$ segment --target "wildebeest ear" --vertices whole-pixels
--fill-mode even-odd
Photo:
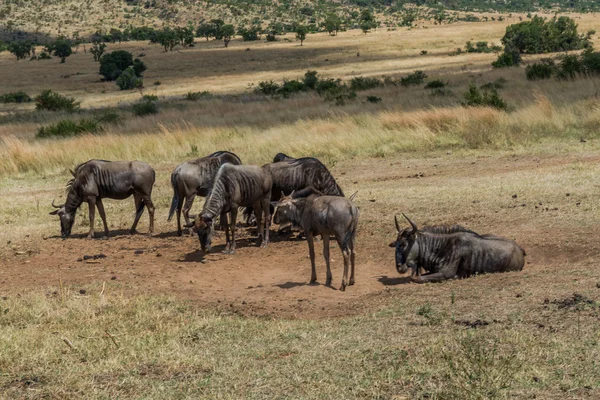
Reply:
[[[396,241],[394,241],[390,243],[389,246],[390,247],[394,248],[395,246],[396,248]]]
[[[418,228],[416,224],[412,221],[404,214],[402,214],[404,217],[410,224],[413,230],[413,233],[416,233],[418,230]]]
[[[55,210],[49,213],[49,215],[58,215],[59,210],[57,210],[59,209]]]

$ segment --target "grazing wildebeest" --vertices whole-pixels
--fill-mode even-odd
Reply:
[[[282,153],[278,153],[274,158],[273,162],[264,166],[271,174],[273,182],[272,195],[271,201],[278,201],[281,193],[288,195],[294,190],[298,191],[306,188],[311,187],[325,195],[340,196],[344,196],[344,193],[326,166],[319,160],[313,157],[295,158],[290,157]],[[244,211],[246,221],[250,221],[252,212],[252,208],[246,208]]]
[[[239,165],[242,163],[238,156],[228,151],[218,151],[205,157],[187,161],[177,166],[171,174],[171,184],[174,192],[168,218],[170,222],[176,210],[177,214],[177,222],[178,234],[182,236],[181,218],[182,209],[186,225],[190,223],[189,213],[196,195],[206,197],[213,186],[214,179],[221,165],[228,163]]]
[[[77,166],[75,171],[71,171],[73,178],[67,184],[67,198],[65,204],[59,206],[51,205],[57,209],[49,214],[59,216],[61,224],[61,233],[64,239],[69,236],[74,222],[76,211],[83,202],[87,202],[89,206],[90,230],[87,238],[93,238],[94,232],[95,207],[97,207],[104,226],[104,234],[108,236],[108,229],[102,198],[119,199],[125,199],[133,195],[135,203],[136,214],[130,232],[134,233],[145,206],[148,210],[150,218],[149,234],[153,232],[154,226],[154,207],[151,199],[151,195],[155,179],[155,172],[148,164],[137,161],[119,161],[91,160]]]
[[[204,205],[202,212],[196,217],[195,221],[185,226],[191,227],[198,235],[202,250],[206,251],[210,250],[213,228],[213,221],[219,215],[226,231],[226,246],[225,253],[234,253],[236,248],[235,233],[238,207],[252,206],[256,213],[259,242],[263,247],[267,246],[269,239],[270,213],[270,204],[272,181],[267,169],[257,166],[223,164],[216,175],[213,188]],[[227,213],[231,214],[228,227],[227,223]],[[264,231],[262,224],[264,219]],[[231,242],[229,235],[231,230]]]
[[[413,278],[422,267],[427,273],[413,280],[420,283],[429,282],[439,282],[447,279],[462,278],[476,274],[497,272],[518,271],[523,269],[525,252],[512,240],[493,235],[480,235],[473,231],[458,225],[446,226],[427,227],[420,230],[409,218],[405,216],[412,228],[401,230],[396,217],[395,221],[398,234],[397,240],[389,245],[396,248],[396,268],[399,273],[405,273],[410,266]]]
[[[276,206],[275,223],[294,222],[303,228],[308,243],[312,269],[310,282],[313,283],[317,280],[315,264],[314,236],[320,234],[323,242],[323,252],[327,269],[326,285],[331,285],[332,277],[330,266],[329,246],[330,234],[334,236],[342,252],[344,260],[344,272],[340,289],[344,291],[347,285],[353,285],[355,281],[354,273],[355,269],[355,240],[359,214],[358,208],[346,197],[323,195],[310,186],[298,192],[293,192],[289,197],[281,193],[282,197]],[[351,264],[350,277],[348,281],[348,269]]]

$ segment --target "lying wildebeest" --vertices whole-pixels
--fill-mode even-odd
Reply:
[[[462,278],[476,274],[496,272],[519,271],[523,269],[525,252],[512,240],[493,235],[480,235],[459,225],[427,227],[420,230],[408,217],[404,216],[412,227],[401,230],[396,217],[395,222],[398,235],[397,240],[389,245],[396,248],[396,268],[399,273],[405,273],[409,266],[412,270],[411,276],[418,275],[421,267],[428,273],[413,280],[417,282],[439,282],[447,279]]]
[[[300,158],[296,159],[288,156],[283,153],[278,153],[274,158],[273,162],[264,166],[271,174],[273,182],[272,195],[271,201],[278,201],[279,197],[282,192],[286,195],[291,194],[294,190],[298,191],[306,188],[311,187],[323,194],[335,196],[344,196],[344,193],[326,166],[317,158],[309,157]],[[252,208],[246,208],[244,211],[246,221],[251,220]]]
[[[355,240],[359,214],[359,210],[349,199],[339,196],[323,195],[310,186],[298,192],[294,192],[289,196],[282,195],[281,201],[277,202],[274,222],[278,224],[291,221],[301,226],[306,236],[309,248],[312,269],[310,282],[313,283],[317,280],[315,264],[314,236],[320,234],[323,242],[323,252],[327,269],[327,276],[326,285],[331,285],[332,277],[330,266],[329,248],[330,234],[334,236],[342,252],[344,260],[344,272],[340,289],[345,290],[346,286],[355,284]],[[350,278],[348,281],[348,269],[351,264]]]
[[[258,166],[223,164],[216,175],[213,188],[204,205],[202,212],[196,217],[194,222],[186,225],[186,227],[191,227],[198,235],[202,250],[209,251],[213,232],[213,221],[217,216],[221,216],[221,223],[225,226],[226,238],[226,246],[225,253],[234,253],[236,248],[235,233],[238,207],[252,206],[256,213],[259,242],[263,247],[267,246],[269,239],[271,189],[272,185],[271,176],[267,170]],[[227,213],[231,214],[228,227],[227,223]],[[231,242],[229,235],[231,230]],[[264,231],[262,226],[264,220]]]
[[[239,165],[242,163],[239,157],[233,153],[226,151],[218,151],[205,157],[187,161],[177,166],[171,174],[171,184],[174,192],[168,218],[170,222],[176,210],[177,214],[177,222],[178,234],[182,236],[181,218],[182,209],[186,225],[190,223],[189,213],[196,195],[206,197],[213,186],[214,179],[221,165],[228,163]]]
[[[136,227],[145,207],[149,209],[150,225],[149,232],[152,233],[154,228],[154,207],[151,199],[151,195],[155,179],[155,172],[148,164],[137,161],[118,161],[114,162],[102,160],[91,160],[77,166],[75,171],[71,171],[73,178],[67,184],[67,198],[65,204],[58,206],[51,204],[57,209],[49,214],[59,216],[61,224],[61,233],[64,239],[69,236],[74,222],[76,211],[83,202],[87,202],[89,206],[90,230],[87,238],[92,238],[94,234],[95,207],[97,207],[104,226],[104,234],[108,236],[108,229],[102,198],[119,199],[125,199],[133,195],[135,203],[136,214],[130,232],[135,233]]]

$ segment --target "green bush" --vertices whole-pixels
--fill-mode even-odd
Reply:
[[[503,53],[499,55],[496,61],[492,62],[492,66],[495,68],[501,68],[508,67],[517,66],[521,64],[521,56],[519,52],[512,50],[505,50]]]
[[[470,83],[468,92],[464,94],[465,101],[463,103],[464,106],[479,107],[490,107],[503,110],[507,110],[507,105],[505,101],[500,97],[496,89],[494,88],[487,90],[480,91],[474,83]]]
[[[99,122],[94,119],[83,119],[78,121],[68,120],[62,120],[55,124],[40,127],[36,135],[37,138],[64,137],[69,137],[78,135],[84,133],[97,133],[102,131],[103,129]]]
[[[128,67],[132,66],[136,76],[141,77],[146,68],[145,64],[138,59],[133,60],[133,55],[129,52],[122,50],[118,50],[103,55],[100,59],[100,68],[99,72],[104,78],[104,80],[111,81],[116,80]]]
[[[45,90],[38,96],[34,99],[36,103],[36,110],[61,111],[73,112],[79,110],[81,104],[73,98],[63,96],[51,90]]]
[[[260,81],[255,89],[255,92],[264,94],[265,95],[275,95],[280,88],[280,85],[274,81],[270,80],[270,81]]]
[[[541,62],[532,64],[526,67],[526,79],[530,80],[550,79],[555,72],[556,68],[555,64],[553,60],[541,60]]]
[[[582,58],[582,63],[585,69],[587,74],[600,74],[600,52],[594,52],[590,50],[583,51]]]
[[[136,75],[135,71],[133,66],[129,66],[126,70],[121,73],[120,76],[116,79],[116,83],[120,90],[130,90],[137,89],[143,87],[143,80]]]
[[[366,99],[367,101],[371,103],[376,104],[382,101],[382,99],[381,97],[373,96],[368,96]]]
[[[291,94],[300,92],[306,90],[306,87],[303,82],[296,80],[291,80],[287,81],[284,81],[277,91],[277,93],[282,95],[287,98]]]
[[[204,91],[200,92],[189,92],[185,95],[184,99],[191,101],[196,101],[201,99],[202,98],[206,98],[211,97],[211,93],[208,91]]]
[[[145,116],[149,115],[158,114],[159,110],[156,102],[147,100],[143,100],[140,102],[132,105],[132,111],[134,115],[139,116]]]
[[[574,55],[568,55],[562,56],[561,60],[558,67],[557,77],[564,80],[575,79],[579,75],[585,72],[583,65],[579,57],[573,54]]]
[[[315,88],[318,94],[323,95],[328,92],[335,90],[337,90],[341,85],[341,80],[339,79],[327,78],[329,79],[319,79]]]
[[[311,70],[310,70],[305,73],[303,80],[304,85],[309,89],[314,90],[315,90],[319,79],[317,76],[317,71]]]
[[[427,77],[427,76],[424,72],[420,70],[417,70],[407,76],[400,79],[400,84],[405,87],[422,84]]]
[[[502,50],[501,46],[494,45],[490,46],[487,41],[476,42],[474,46],[473,43],[467,40],[465,47],[465,51],[469,53],[485,53],[498,52]]]
[[[31,102],[32,100],[30,96],[26,93],[21,91],[17,92],[15,92],[7,93],[3,95],[0,95],[0,103],[24,103]]]
[[[438,79],[428,82],[425,86],[425,89],[434,89],[443,88],[447,86],[449,84],[446,82],[444,82]]]
[[[355,91],[350,89],[347,85],[343,84],[338,84],[334,87],[332,87],[327,90],[323,92],[323,96],[326,101],[335,101],[335,105],[341,106],[345,105],[347,101],[354,100],[357,96]]]
[[[500,77],[500,78],[482,85],[481,86],[480,88],[484,90],[489,90],[496,89],[496,90],[504,88],[504,86],[508,81],[504,78]]]
[[[382,80],[372,77],[362,77],[358,76],[360,77],[355,77],[351,79],[350,84],[351,89],[356,91],[367,90],[383,86]]]

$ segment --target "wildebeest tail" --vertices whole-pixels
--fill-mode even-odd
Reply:
[[[359,213],[359,209],[353,206],[350,209],[350,213],[352,217],[352,221],[345,234],[342,241],[342,248],[348,248],[350,241],[355,237],[357,229]]]
[[[168,217],[168,221],[171,221],[179,202],[179,197],[177,185],[177,171],[171,175],[171,181],[172,187],[174,192],[170,209]]]

